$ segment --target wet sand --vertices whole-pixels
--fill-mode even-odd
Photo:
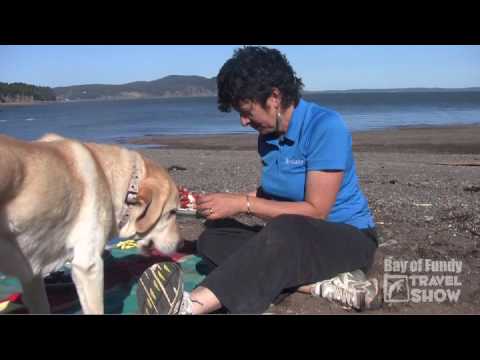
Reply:
[[[354,152],[363,152],[374,151],[389,152],[446,153],[459,154],[480,153],[480,125],[465,125],[463,126],[429,127],[409,127],[370,131],[354,132],[352,135]],[[140,138],[128,139],[123,139],[122,143],[163,147],[171,149],[229,150],[256,150],[257,140],[257,133],[247,134],[210,135],[196,136],[162,136],[148,135]]]

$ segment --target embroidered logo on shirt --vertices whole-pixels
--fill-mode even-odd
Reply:
[[[292,159],[286,158],[285,160],[285,164],[290,165],[304,165],[305,161],[304,159]]]

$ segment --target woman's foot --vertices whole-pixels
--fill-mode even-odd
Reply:
[[[348,272],[340,274],[333,278],[316,283],[311,288],[311,295],[321,297],[339,304],[348,309],[354,309],[358,311],[369,310],[377,308],[382,304],[379,295],[378,281],[374,279],[369,280],[361,270],[357,270],[352,272]]]

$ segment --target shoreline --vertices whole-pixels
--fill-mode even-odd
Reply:
[[[100,99],[79,99],[64,101],[65,100],[48,101],[44,101],[22,102],[18,102],[0,103],[0,108],[3,106],[7,107],[12,106],[27,106],[42,105],[63,104],[74,103],[97,102],[103,102],[124,101],[147,100],[152,100],[169,99],[176,98],[174,99],[189,98],[199,98],[216,97],[212,95],[197,95],[195,96],[172,96],[150,97],[138,97],[122,98]]]
[[[407,126],[352,132],[352,144],[354,152],[402,152],[476,154],[480,154],[480,123],[473,124],[456,124],[437,126]],[[116,139],[116,143],[120,145],[130,145],[162,150],[181,149],[216,150],[256,151],[258,133],[238,133],[233,134],[185,135],[158,135],[148,134],[141,137]]]
[[[439,93],[473,93],[480,92],[480,87],[468,87],[466,88],[403,88],[381,89],[357,89],[335,90],[304,90],[302,93],[302,97],[306,97],[320,95],[328,95],[347,94],[351,95],[366,94],[400,94]],[[120,96],[112,98],[75,99],[66,101],[60,100],[56,100],[25,102],[16,102],[12,103],[0,102],[0,107],[5,106],[27,106],[47,104],[65,103],[70,102],[97,102],[106,101],[129,100],[165,99],[174,98],[199,98],[210,97],[217,98],[216,94],[203,94],[198,95],[191,95],[179,96],[175,95],[159,96],[152,96],[144,95],[136,97],[124,97]],[[73,85],[65,87],[78,86],[83,86],[81,85]],[[85,84],[86,87],[93,84]],[[112,85],[105,84],[107,87]]]

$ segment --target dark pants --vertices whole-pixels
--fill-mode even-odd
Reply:
[[[200,285],[212,291],[230,313],[263,313],[276,297],[287,289],[295,288],[333,277],[340,273],[360,269],[367,272],[372,264],[377,242],[374,229],[360,230],[350,225],[333,223],[297,215],[283,215],[273,219],[264,227],[249,227],[233,220],[223,220],[212,222],[200,236],[197,243],[197,251],[215,267]]]

